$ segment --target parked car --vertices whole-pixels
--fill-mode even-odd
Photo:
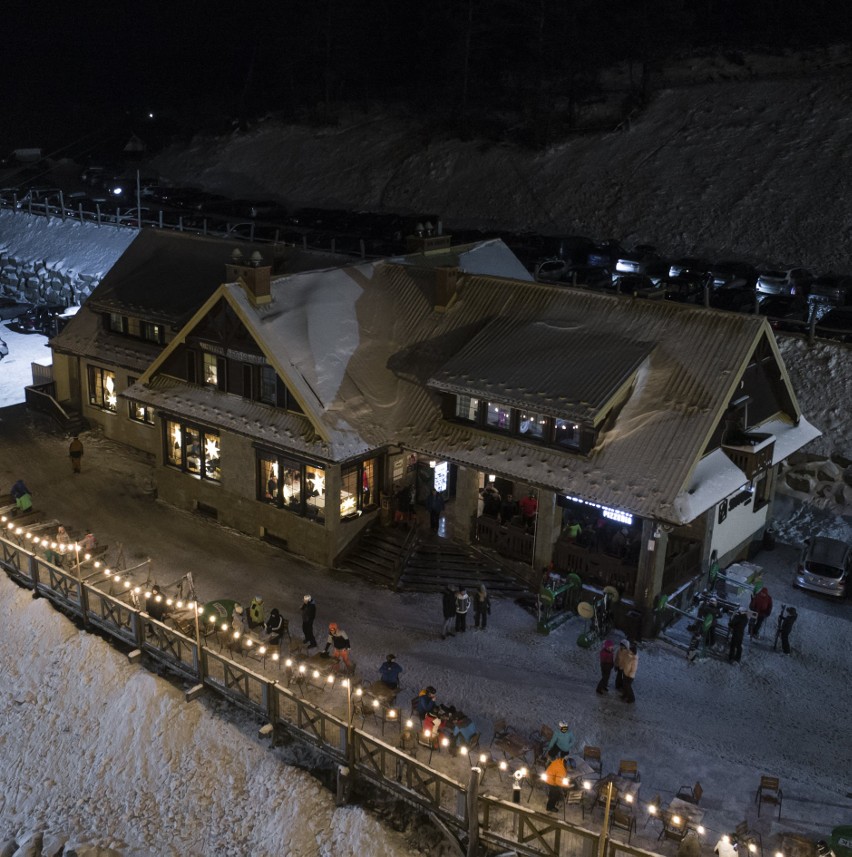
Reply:
[[[818,536],[807,540],[798,563],[793,583],[797,587],[822,593],[837,598],[841,598],[848,594],[848,583],[852,567],[852,546],[843,541],[825,536]]]
[[[6,296],[0,296],[0,320],[9,320],[14,319],[31,309],[33,305],[28,302],[19,301],[14,298]]]
[[[624,274],[633,274],[644,275],[649,264],[659,260],[656,248],[651,245],[642,244],[635,246],[631,251],[619,253],[615,263],[614,277]]]
[[[583,287],[595,290],[612,289],[612,278],[608,269],[595,266],[583,265],[568,267],[563,276],[562,281],[568,285]]]
[[[615,265],[618,259],[627,255],[625,250],[618,242],[612,239],[594,243],[594,247],[589,250],[586,260],[586,264],[591,267],[604,268],[610,271],[615,270]]]
[[[711,267],[710,263],[705,259],[697,257],[683,257],[673,261],[669,264],[669,278],[676,278],[685,275],[706,275],[709,271]]]
[[[587,260],[589,251],[594,248],[594,240],[583,236],[544,236],[543,243],[543,250],[547,256],[560,259],[571,265],[584,264]]]
[[[758,275],[756,283],[756,291],[763,295],[795,295],[806,291],[806,286],[811,277],[810,273],[803,268],[776,269],[764,268],[758,270]]]
[[[820,319],[816,327],[816,334],[820,337],[845,342],[852,342],[852,307],[838,307],[831,310]]]
[[[827,274],[813,279],[809,284],[808,299],[818,320],[833,307],[842,307],[852,305],[852,277]]]
[[[801,295],[777,295],[764,298],[759,305],[759,314],[767,317],[773,329],[783,331],[802,332],[806,329],[809,316],[809,304],[807,298]]]
[[[664,290],[666,300],[694,304],[702,304],[704,300],[704,289],[706,278],[699,276],[685,274],[675,278],[669,278],[661,281],[660,288]]]
[[[757,278],[757,271],[754,266],[748,263],[734,260],[724,260],[711,265],[709,272],[711,284],[714,289],[730,286],[736,286],[754,289]]]
[[[20,333],[49,335],[56,325],[55,319],[61,316],[68,309],[63,305],[39,305],[31,308],[8,323],[10,329]]]
[[[534,276],[536,281],[551,282],[561,282],[568,268],[566,262],[560,259],[547,259],[536,263],[534,271]]]
[[[636,274],[626,274],[615,278],[612,282],[614,288],[617,293],[636,296],[649,297],[657,296],[661,298],[664,297],[664,290],[661,285],[660,281],[656,282],[646,275]]]
[[[753,284],[747,286],[741,278],[736,278],[729,283],[714,287],[711,282],[711,291],[709,299],[710,306],[714,308],[737,312],[754,313],[756,301]]]
[[[7,356],[9,352],[7,344],[4,340],[0,339],[0,360]]]

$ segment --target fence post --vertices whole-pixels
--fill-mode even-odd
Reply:
[[[467,857],[477,857],[478,852],[479,832],[478,803],[478,793],[481,774],[481,768],[474,765],[471,769],[466,798],[466,806],[468,826],[468,834]]]
[[[38,586],[39,579],[38,564],[35,555],[31,554],[28,556],[29,570],[30,577],[33,582],[33,597],[39,597]]]

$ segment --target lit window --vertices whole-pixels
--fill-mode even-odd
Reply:
[[[480,400],[476,398],[465,395],[459,395],[456,401],[456,416],[460,419],[476,422],[478,420]]]
[[[165,421],[166,448],[164,457],[167,463],[197,477],[214,481],[221,481],[220,444],[220,436],[217,432],[201,429],[172,421]]]
[[[88,370],[89,390],[89,403],[93,406],[111,412],[115,412],[117,408],[117,393],[114,373],[108,370],[93,366],[89,366]]]
[[[518,429],[520,434],[527,438],[542,440],[546,438],[548,422],[548,417],[540,414],[530,412],[520,411],[519,416],[519,425]]]
[[[154,409],[134,401],[129,401],[129,416],[131,420],[149,425],[154,425],[155,421],[154,416]],[[136,382],[136,378],[130,377],[128,380],[128,388]]]
[[[218,386],[219,381],[218,364],[218,360],[216,355],[205,352],[203,355],[203,372],[204,384],[212,386]]]
[[[558,445],[575,448],[579,447],[579,426],[571,421],[555,419],[555,441]]]
[[[342,472],[341,477],[340,504],[340,518],[346,518],[356,516],[363,510],[375,504],[377,471],[376,459],[371,459],[360,463]]]
[[[508,432],[511,427],[511,409],[498,403],[490,402],[487,404],[486,425],[490,428]]]

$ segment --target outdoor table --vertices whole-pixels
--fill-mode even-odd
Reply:
[[[678,816],[685,821],[687,829],[691,829],[698,832],[698,828],[702,823],[705,813],[705,811],[695,804],[691,803],[680,798],[673,798],[668,807],[668,812],[673,816]]]
[[[378,699],[384,706],[393,706],[399,692],[399,688],[392,688],[387,685],[381,680],[377,680],[371,684],[367,690],[368,693]]]
[[[516,733],[510,733],[509,735],[499,738],[494,741],[495,746],[502,752],[507,762],[516,761],[526,762],[528,754],[531,750],[528,739]]]
[[[612,782],[614,788],[618,790],[618,795],[617,802],[626,804],[632,806],[637,804],[640,786],[640,783],[633,780],[622,777],[614,773],[610,773],[598,781],[595,786],[595,790],[597,794],[597,800],[605,799],[606,790],[608,783]]]

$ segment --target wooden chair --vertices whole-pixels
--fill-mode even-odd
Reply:
[[[665,811],[661,814],[662,824],[662,829],[657,839],[669,839],[680,842],[685,838],[688,830],[686,820],[675,813],[669,811]]]
[[[595,798],[591,808],[591,815],[598,806],[606,807],[608,788],[604,787],[598,787]],[[619,789],[613,784],[611,798],[611,808],[615,808],[618,804],[620,793]]]
[[[638,763],[634,760],[626,760],[622,759],[619,763],[618,772],[618,776],[631,778],[638,783],[640,776],[638,769]]]
[[[500,719],[494,722],[494,731],[489,746],[493,746],[495,740],[507,737],[510,731],[506,719]]]
[[[677,792],[676,797],[693,804],[698,805],[703,794],[703,789],[700,783],[697,780],[694,786],[682,786]]]
[[[735,844],[739,853],[746,855],[751,853],[755,853],[762,857],[762,838],[759,832],[750,828],[747,819],[736,826],[734,836]]]
[[[585,795],[586,793],[582,787],[572,787],[566,791],[564,796],[563,819],[565,816],[565,811],[569,805],[580,805],[583,820],[585,817],[585,810],[586,804]]]
[[[652,820],[658,821],[661,820],[661,798],[660,794],[656,794],[648,804],[648,816],[642,829],[647,828],[648,823]]]
[[[530,737],[530,741],[533,749],[535,759],[543,757],[545,750],[553,735],[553,729],[546,724],[542,724],[537,732],[533,733]]]
[[[601,749],[596,746],[585,745],[583,751],[583,758],[593,769],[599,780],[602,775],[602,766]]]
[[[636,827],[636,820],[632,813],[617,807],[610,813],[610,829],[617,828],[626,831],[628,836],[627,841],[629,845],[633,833]]]
[[[765,802],[769,804],[778,806],[778,820],[780,820],[783,797],[783,793],[778,778],[762,775],[760,780],[760,784],[756,792],[755,801],[758,805],[758,817],[759,817],[762,804]]]
[[[417,734],[417,743],[421,746],[429,748],[429,763],[431,763],[433,752],[438,748],[440,736],[437,731],[425,730],[421,729]]]

